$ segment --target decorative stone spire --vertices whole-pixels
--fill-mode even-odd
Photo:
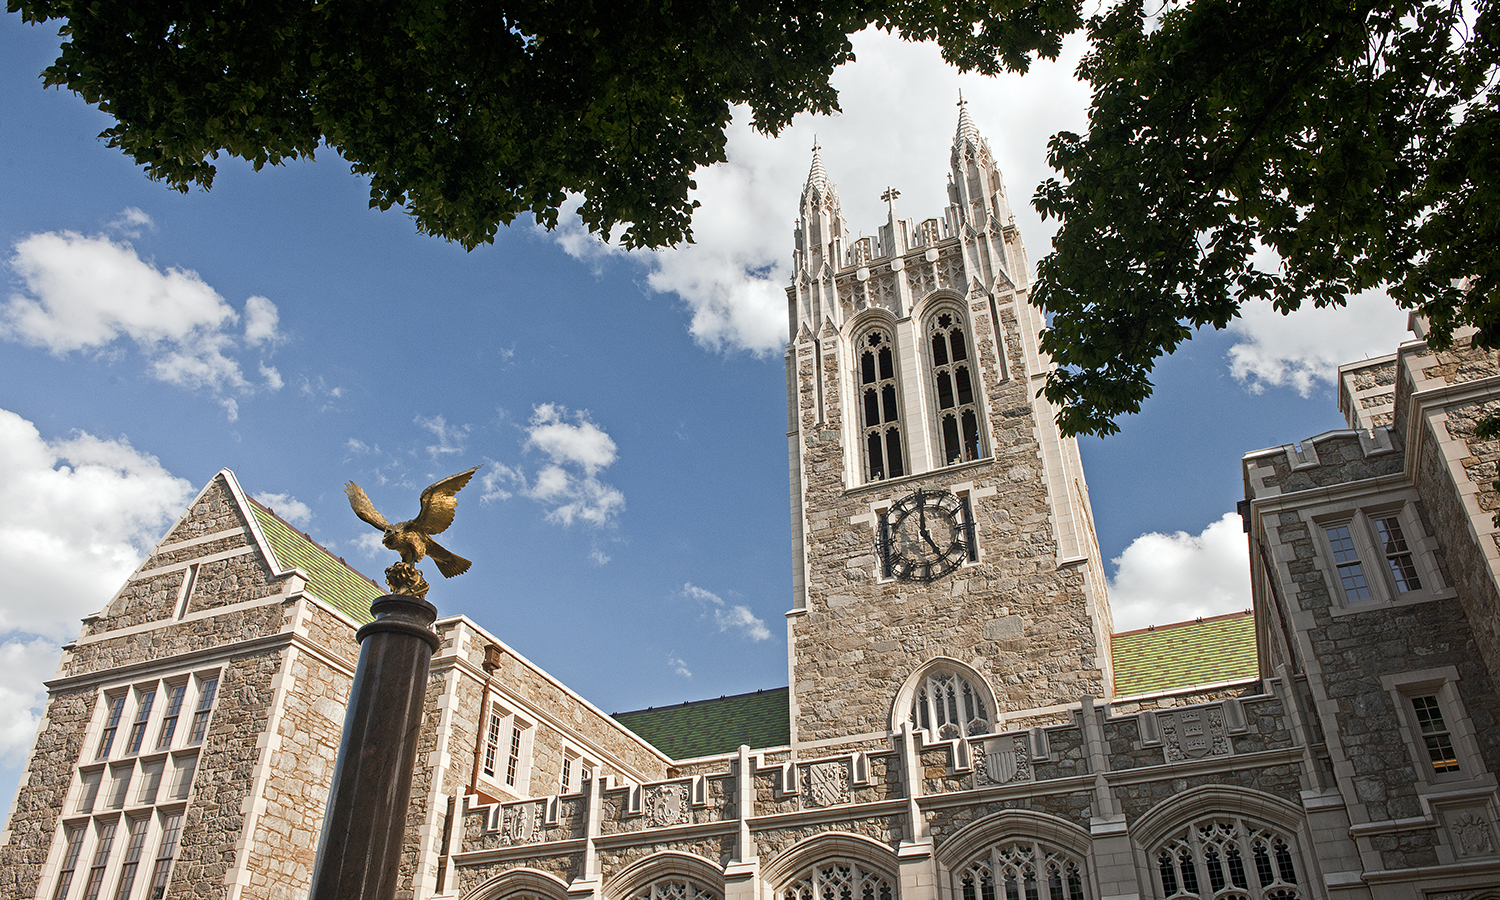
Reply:
[[[808,178],[803,194],[804,200],[810,192],[815,191],[822,197],[827,198],[836,194],[820,156],[820,147],[815,137],[814,145],[812,149],[812,161]]]
[[[967,109],[967,103],[963,99],[960,91],[958,104],[959,112],[958,124],[953,144],[953,151],[955,159],[960,158],[966,144],[972,145],[976,153],[983,142],[983,138],[970,116]]]

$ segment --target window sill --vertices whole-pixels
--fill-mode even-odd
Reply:
[[[1374,599],[1357,601],[1352,603],[1347,602],[1329,607],[1329,615],[1335,618],[1444,600],[1457,599],[1457,590],[1449,587],[1436,590],[1424,590],[1408,592],[1389,599]]]

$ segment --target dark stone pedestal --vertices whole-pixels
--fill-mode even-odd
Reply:
[[[356,632],[362,647],[353,683],[313,874],[309,900],[392,900],[395,894],[431,658],[440,641],[431,627],[437,608],[424,600],[402,595],[385,595],[370,604],[376,619]]]

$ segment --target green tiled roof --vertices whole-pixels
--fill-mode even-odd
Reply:
[[[1120,697],[1166,691],[1200,685],[1257,678],[1258,668],[1253,615],[1244,612],[1117,634],[1112,639],[1115,691]]]
[[[790,744],[789,690],[783,687],[665,707],[615,713],[615,719],[674,759],[686,759],[734,752],[743,744],[756,749],[783,746]]]
[[[369,607],[372,600],[387,593],[377,585],[255,501],[250,502],[258,523],[281,567],[301,569],[307,575],[309,592],[361,624],[372,621]]]

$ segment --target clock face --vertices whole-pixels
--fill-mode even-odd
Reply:
[[[971,531],[965,502],[950,492],[920,489],[900,500],[886,513],[881,524],[881,554],[886,575],[904,581],[928,582],[943,577],[956,569],[970,558]]]

